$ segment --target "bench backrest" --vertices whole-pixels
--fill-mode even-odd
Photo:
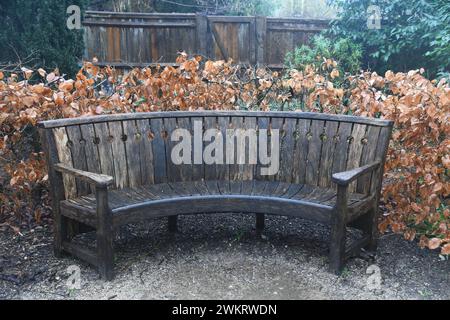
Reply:
[[[245,112],[207,111],[203,112],[163,112],[124,114],[45,121],[40,123],[51,166],[58,161],[82,170],[114,176],[116,188],[136,187],[147,184],[178,181],[207,180],[268,180],[306,184],[314,186],[330,187],[332,173],[348,170],[379,160],[384,161],[392,129],[392,122],[368,118],[313,113],[291,112]],[[274,175],[261,175],[262,163],[250,164],[248,158],[249,140],[244,140],[247,157],[244,165],[235,158],[234,165],[226,161],[227,148],[223,144],[224,164],[195,164],[191,156],[192,164],[174,165],[171,156],[172,149],[178,142],[171,140],[172,134],[176,129],[186,129],[193,134],[195,125],[203,131],[210,129],[218,129],[224,138],[227,134],[227,129],[254,129],[258,137],[263,132],[278,129],[280,146],[279,159],[279,171]],[[90,193],[90,186],[63,175],[66,199]],[[352,191],[367,193],[380,178],[382,169],[373,175],[367,174],[351,186]],[[192,144],[197,143],[192,149],[206,147],[211,142],[203,142],[193,135]],[[270,135],[267,140],[269,145],[262,146],[257,138],[258,150],[262,147],[270,149]],[[244,143],[235,140],[235,144]]]

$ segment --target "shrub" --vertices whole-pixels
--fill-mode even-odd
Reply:
[[[100,69],[91,63],[86,63],[74,80],[67,80],[55,73],[46,74],[44,70],[38,70],[43,83],[31,84],[27,81],[34,72],[25,69],[22,74],[0,75],[0,166],[5,172],[0,175],[0,224],[18,227],[20,222],[40,221],[48,212],[45,169],[34,128],[38,120],[110,113],[167,110],[232,109],[268,110],[274,108],[291,110],[349,114],[390,119],[395,120],[395,127],[386,165],[382,200],[385,211],[379,226],[384,233],[388,228],[403,233],[408,240],[419,238],[420,245],[435,249],[441,247],[441,254],[450,254],[450,211],[448,201],[450,191],[449,174],[450,170],[449,137],[450,86],[443,80],[439,82],[426,79],[420,70],[403,73],[386,72],[384,76],[368,72],[347,77],[345,87],[336,87],[330,80],[337,64],[331,59],[323,61],[320,66],[310,65],[300,70],[291,70],[285,76],[262,69],[248,69],[240,72],[240,67],[224,61],[209,61],[202,63],[200,58],[191,58],[183,55],[178,58],[180,68],[135,69],[123,77],[110,68]]]
[[[74,77],[79,68],[78,64],[81,59],[84,47],[83,40],[83,34],[81,30],[69,30],[66,25],[67,14],[66,10],[69,5],[78,5],[82,8],[86,1],[82,0],[42,0],[38,1],[20,0],[9,0],[0,2],[0,15],[1,19],[0,40],[2,47],[0,51],[0,64],[9,64],[16,65],[24,62],[37,68],[53,69],[57,67],[64,73]]]
[[[341,75],[347,73],[352,74],[356,74],[360,72],[362,57],[362,51],[360,46],[354,43],[349,39],[341,38],[336,41],[325,37],[323,35],[319,35],[312,38],[310,45],[302,45],[286,55],[285,63],[288,68],[302,70],[309,65],[314,65],[316,68],[322,65],[324,60],[333,58],[336,62]]]
[[[413,69],[425,68],[430,78],[434,78],[438,74],[450,71],[450,65],[448,57],[448,40],[450,36],[449,20],[450,6],[447,0],[410,1],[402,0],[335,0],[328,3],[336,7],[338,14],[338,19],[334,20],[328,33],[332,37],[350,39],[362,47],[364,59],[364,65],[380,74],[384,74],[388,70],[401,71],[406,72]],[[381,17],[381,29],[368,29],[367,22],[372,12],[368,12],[369,6],[379,6]]]

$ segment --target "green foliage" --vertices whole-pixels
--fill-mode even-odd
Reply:
[[[424,36],[432,41],[430,43],[431,49],[426,54],[427,58],[437,62],[437,72],[439,76],[450,78],[450,3],[446,0],[442,0],[440,1],[435,1],[434,8],[435,15],[434,13],[427,22],[429,32]]]
[[[345,73],[358,74],[360,70],[362,57],[362,51],[360,46],[353,43],[351,40],[342,38],[334,41],[321,35],[312,38],[310,45],[302,45],[286,55],[285,63],[289,68],[303,70],[306,65],[314,65],[318,70],[325,59],[334,59],[338,64],[338,69],[343,76]]]
[[[0,3],[0,42],[2,46],[0,53],[1,64],[10,64],[25,63],[34,68],[39,67],[47,69],[59,68],[61,72],[73,76],[79,68],[78,64],[81,60],[84,47],[82,30],[69,30],[66,23],[69,15],[65,12],[70,5],[78,5],[82,8],[87,0],[42,0],[38,1],[20,0],[8,0]]]
[[[450,63],[449,52],[449,46],[450,30],[449,23],[450,5],[447,0],[419,0],[415,1],[399,0],[335,0],[329,2],[337,8],[339,19],[332,22],[329,35],[338,38],[348,38],[362,47],[364,54],[364,66],[383,74],[386,70],[403,71],[414,69],[425,68],[429,76],[433,77],[439,73],[448,72]],[[381,14],[381,29],[369,29],[367,23],[371,13],[367,9],[372,5],[378,6]]]

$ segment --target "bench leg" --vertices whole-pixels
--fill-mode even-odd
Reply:
[[[366,227],[364,231],[367,233],[370,239],[368,245],[364,248],[367,250],[374,253],[377,250],[378,244],[379,233],[378,228],[378,215],[379,209],[377,203],[375,203],[370,211],[367,215],[366,221],[367,221]]]
[[[68,241],[69,241],[68,227],[67,218],[63,216],[59,215],[54,217],[54,253],[55,257],[60,258],[62,258],[65,254],[65,252],[62,247],[63,247],[63,242]]]
[[[178,228],[177,227],[178,216],[174,215],[176,216],[169,216],[168,219],[168,226],[169,232],[173,233],[177,232]]]
[[[338,275],[342,272],[345,262],[346,229],[347,201],[347,197],[348,193],[346,187],[338,186],[338,191],[337,198],[336,209],[333,213],[331,228],[330,250],[329,257],[329,267],[330,271]]]
[[[261,234],[265,226],[265,217],[263,213],[257,213],[256,216],[256,230],[257,234]]]
[[[330,265],[329,264],[330,271],[336,274],[340,274],[342,272],[345,262],[345,251],[346,233],[346,229],[345,224],[337,223],[332,226],[331,234],[330,253],[329,255]]]
[[[103,279],[109,281],[113,279],[114,275],[113,268],[114,270],[114,264],[113,241],[113,234],[107,235],[103,235],[97,234],[97,246],[98,266],[99,272],[102,278]]]
[[[112,214],[108,207],[106,187],[105,189],[97,188],[96,196],[97,200],[97,215],[98,219],[97,224],[97,262],[100,275],[105,280],[109,281],[113,279],[114,275],[113,271],[114,267],[114,231],[113,227]]]

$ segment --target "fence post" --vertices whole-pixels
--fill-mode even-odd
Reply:
[[[208,19],[206,14],[202,13],[197,13],[196,16],[196,27],[197,41],[196,48],[197,53],[202,55],[208,57]]]
[[[256,63],[259,64],[265,64],[266,60],[265,52],[266,48],[266,42],[267,22],[267,18],[264,16],[257,16],[256,19]]]

